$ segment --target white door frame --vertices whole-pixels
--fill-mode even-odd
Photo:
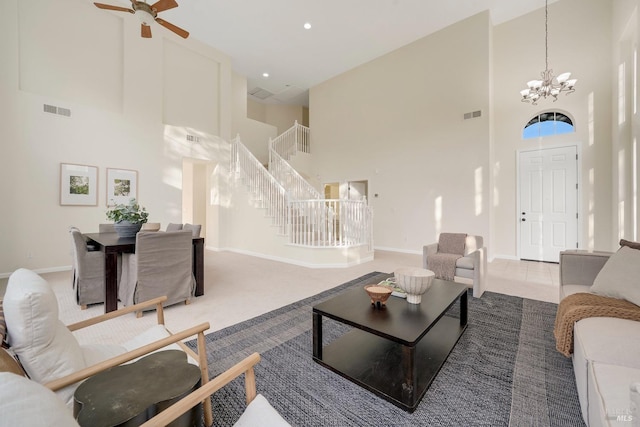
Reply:
[[[517,149],[515,153],[516,173],[516,208],[514,213],[516,220],[516,258],[521,260],[521,244],[520,219],[521,215],[520,190],[520,154],[523,152],[539,151],[549,149],[575,147],[578,158],[576,161],[578,189],[577,194],[577,206],[578,210],[577,227],[577,236],[578,246],[582,247],[583,238],[582,233],[583,214],[582,203],[582,172],[581,163],[582,155],[580,143],[565,143],[563,144],[549,144],[544,146],[540,146],[536,148],[525,148]]]

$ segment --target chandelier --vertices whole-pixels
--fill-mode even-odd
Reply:
[[[528,88],[520,91],[522,97],[521,102],[529,102],[533,105],[537,105],[537,101],[541,98],[553,97],[555,103],[559,94],[563,92],[567,94],[571,93],[575,91],[574,87],[578,79],[570,79],[571,73],[569,72],[563,73],[556,77],[553,75],[553,70],[549,69],[548,62],[548,0],[545,0],[545,69],[541,74],[542,80],[532,80],[527,83]]]

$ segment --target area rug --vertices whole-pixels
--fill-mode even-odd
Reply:
[[[487,292],[480,299],[469,296],[468,309],[468,326],[414,413],[408,413],[314,362],[312,358],[312,306],[350,288],[378,282],[390,275],[374,272],[324,292],[247,321],[207,335],[207,353],[211,377],[215,376],[253,352],[260,352],[262,359],[256,368],[257,388],[292,426],[546,426],[583,426],[571,360],[556,352],[553,337],[553,326],[557,304],[548,303]],[[243,380],[237,380],[213,395],[214,426],[232,426],[245,408]],[[325,345],[350,329],[325,317],[323,331]],[[459,304],[455,304],[446,315],[457,317]]]

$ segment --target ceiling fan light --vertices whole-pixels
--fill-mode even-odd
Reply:
[[[143,10],[139,9],[134,12],[142,25],[150,26],[154,21],[154,17],[149,13]]]

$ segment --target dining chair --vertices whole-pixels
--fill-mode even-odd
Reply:
[[[136,243],[135,254],[123,254],[123,270],[118,294],[121,302],[126,306],[164,295],[168,296],[164,306],[175,304],[183,301],[188,304],[195,291],[195,279],[193,275],[192,266],[193,251],[192,246],[192,233],[188,231],[178,231],[168,233],[146,232],[139,232],[136,237]],[[138,317],[143,313],[139,312]]]
[[[101,233],[105,233],[116,232],[115,227],[116,226],[112,223],[102,223],[100,224],[99,225],[99,232]]]
[[[193,224],[185,223],[182,229],[183,231],[187,230],[192,232],[192,237],[196,238],[200,237],[201,229],[202,226],[199,224]]]
[[[183,229],[183,224],[171,223],[170,222],[167,226],[166,230],[167,232],[180,231]]]
[[[89,251],[86,242],[79,229],[71,226],[69,232],[71,237],[73,252],[72,273],[73,279],[72,284],[75,294],[77,304],[84,310],[90,304],[104,303],[105,276],[104,255],[101,251]]]

